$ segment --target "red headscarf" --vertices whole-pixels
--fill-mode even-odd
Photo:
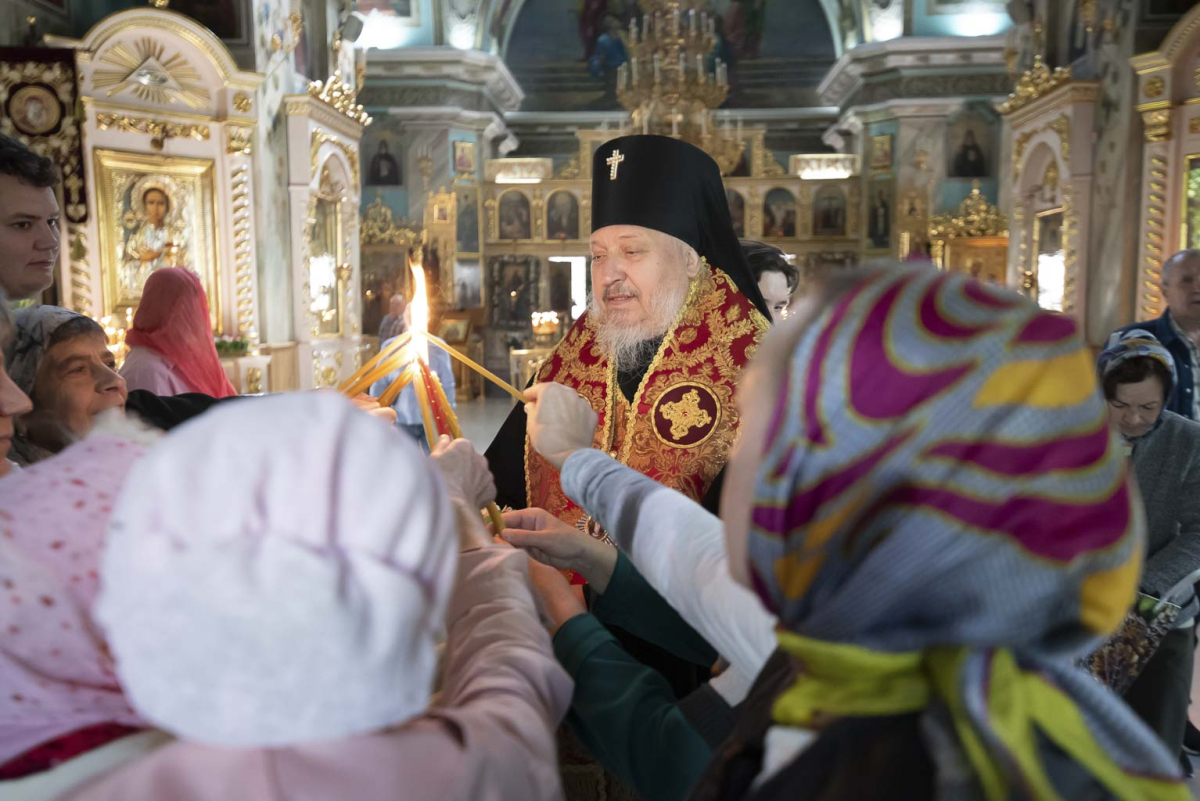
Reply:
[[[220,364],[213,340],[209,317],[209,307],[201,282],[195,274],[185,268],[163,268],[154,271],[146,281],[133,326],[126,336],[126,344],[151,349],[166,357],[194,391],[221,398],[237,394]]]

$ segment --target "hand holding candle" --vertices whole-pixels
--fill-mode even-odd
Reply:
[[[541,383],[530,387],[525,393],[527,400],[527,430],[532,447],[556,468],[561,470],[564,462],[575,451],[592,447],[599,418],[589,402],[572,389],[558,383]]]
[[[495,500],[496,492],[494,481],[485,458],[476,452],[470,442],[464,439],[453,439],[443,434],[435,443],[431,455],[447,483],[451,495],[476,508],[481,508]]]

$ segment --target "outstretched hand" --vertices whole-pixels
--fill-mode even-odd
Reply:
[[[503,540],[528,552],[532,558],[553,568],[572,570],[582,575],[597,592],[603,593],[616,567],[617,555],[616,549],[561,521],[545,510],[533,508],[503,513],[505,529],[500,535]]]
[[[494,481],[485,458],[476,452],[470,441],[461,438],[453,440],[443,434],[435,444],[431,456],[441,472],[448,486],[451,496],[468,503],[474,508],[478,509],[492,502],[496,496]]]
[[[564,462],[574,451],[591,447],[599,417],[589,403],[575,391],[563,385],[555,383],[540,383],[525,390],[527,422],[527,430],[532,447],[557,469],[561,470]]]
[[[395,410],[390,407],[380,405],[377,398],[362,393],[351,399],[355,406],[361,410],[366,412],[372,416],[383,420],[389,423],[395,423],[397,416]]]

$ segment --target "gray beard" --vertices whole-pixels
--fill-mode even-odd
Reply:
[[[690,283],[686,280],[664,287],[650,305],[650,319],[638,326],[624,325],[606,320],[594,296],[590,301],[589,318],[595,321],[597,343],[601,351],[615,361],[618,370],[628,372],[646,367],[653,359],[663,338],[669,330],[686,302]]]
[[[662,336],[624,344],[616,350],[611,353],[619,372],[639,372],[645,369],[653,360],[662,342]]]

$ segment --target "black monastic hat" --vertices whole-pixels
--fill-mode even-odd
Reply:
[[[725,272],[739,289],[770,320],[770,314],[752,273],[747,265],[734,230],[719,169],[711,157],[698,148],[674,138],[654,135],[631,135],[610,140],[599,147],[593,156],[592,175],[592,231],[613,225],[634,225],[663,232],[690,245],[713,266]]]

